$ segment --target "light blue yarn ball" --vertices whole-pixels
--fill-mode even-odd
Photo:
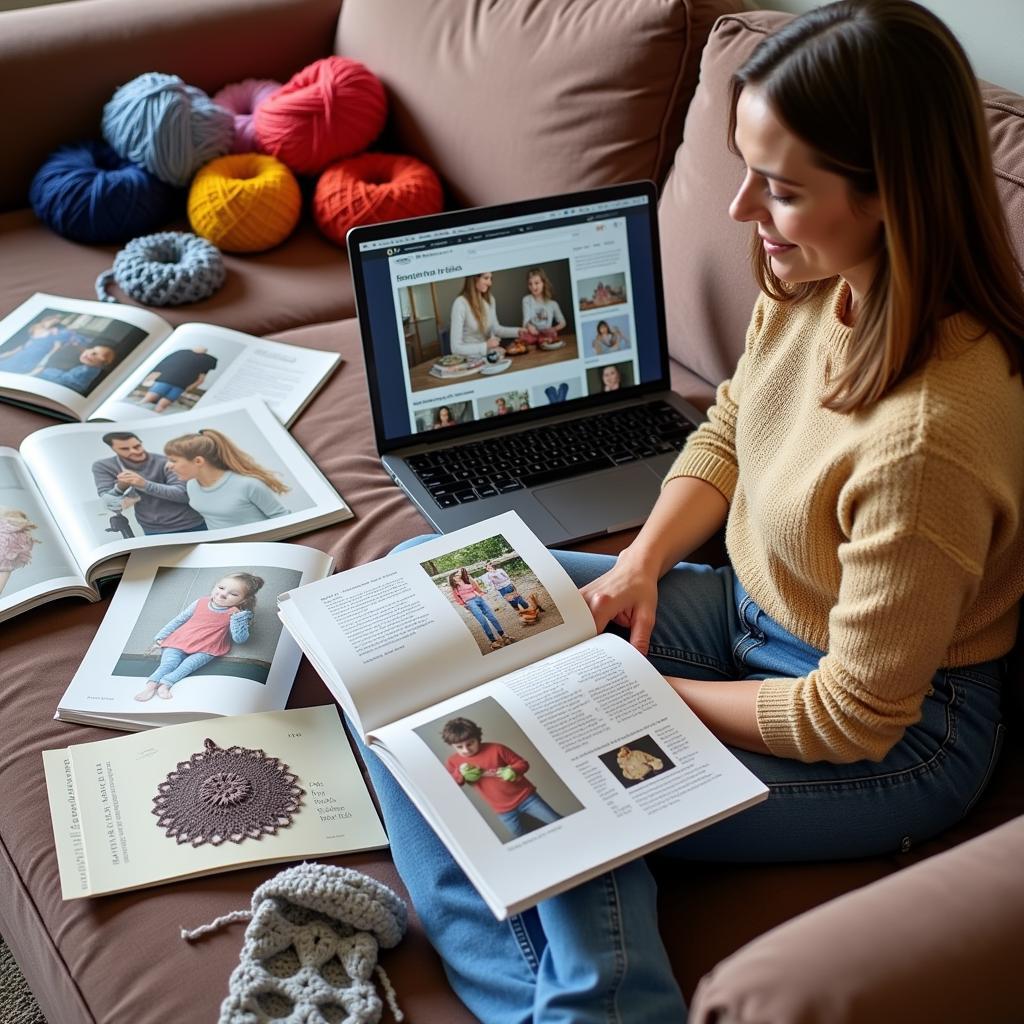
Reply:
[[[144,167],[161,180],[174,186],[186,186],[200,166],[229,151],[234,137],[234,121],[231,113],[215,104],[202,89],[188,85],[177,75],[150,72],[141,75],[120,87],[104,107],[102,118],[102,134],[109,144],[123,158]]]

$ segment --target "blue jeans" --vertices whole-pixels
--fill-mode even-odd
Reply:
[[[208,664],[215,659],[216,655],[204,652],[198,652],[190,654],[175,648],[162,648],[160,664],[149,676],[151,681],[162,683],[170,687]]]
[[[441,843],[376,757],[362,748],[388,826],[394,859],[431,941],[442,957],[452,987],[471,1011],[488,1024],[632,1022],[654,1024],[685,1021],[686,1009],[656,926],[656,887],[646,861],[639,859],[546,901],[507,921],[498,923]],[[735,749],[733,753],[770,787],[768,800],[659,850],[652,858],[756,863],[855,857],[903,851],[957,822],[981,795],[995,763],[1001,741],[999,698],[1003,669],[999,663],[938,671],[918,722],[880,763],[804,763]],[[823,655],[782,629],[750,599],[730,570],[681,563],[662,578],[650,658],[662,673],[706,679],[762,678],[806,674]],[[614,564],[609,556],[554,553],[578,586],[595,579]]]
[[[496,632],[499,636],[504,635],[504,631],[484,597],[478,596],[467,600],[465,606],[481,626],[488,639],[493,642]],[[494,633],[488,623],[488,619],[494,625]]]
[[[515,838],[533,831],[538,827],[551,824],[561,819],[561,815],[547,804],[535,791],[509,812],[496,812],[499,818]],[[524,815],[535,820],[539,825],[523,820]]]
[[[513,608],[520,607],[524,610],[528,610],[529,606],[524,598],[518,594],[513,598],[508,596],[515,593],[516,589],[514,584],[510,584],[504,587],[499,588],[499,592]]]

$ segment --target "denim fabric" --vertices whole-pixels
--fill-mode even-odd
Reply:
[[[499,818],[514,837],[519,837],[547,824],[551,824],[561,819],[561,815],[547,804],[535,791],[514,808],[506,812],[496,812]],[[523,820],[524,816],[534,821]]]
[[[478,596],[467,600],[465,606],[481,626],[488,639],[494,641],[496,632],[498,636],[505,635],[502,627],[484,597]],[[493,633],[489,622],[494,625]]]
[[[198,652],[188,655],[184,651],[174,648],[163,648],[159,665],[150,675],[150,680],[163,683],[169,687],[197,671],[215,659],[216,655],[203,652]]]
[[[486,1024],[526,1022],[677,1024],[687,1012],[657,930],[655,884],[645,861],[640,859],[574,888],[504,922],[496,921],[441,843],[379,761],[360,742],[389,830],[395,862],[457,995]],[[809,764],[736,750],[735,754],[770,786],[767,801],[660,850],[653,857],[748,862],[842,858],[903,850],[954,823],[972,806],[987,782],[1000,747],[999,698],[1003,665],[991,663],[938,672],[918,722],[883,761],[843,765]],[[663,674],[710,679],[760,678],[802,675],[815,666],[822,654],[785,631],[752,601],[730,570],[680,563],[659,584],[658,618],[652,638],[650,659]],[[611,557],[572,553],[554,553],[578,586],[590,581],[614,564]],[[430,538],[406,542],[400,549]]]
[[[524,610],[527,610],[529,606],[523,597],[517,593],[515,597],[510,598],[509,595],[515,593],[516,589],[514,584],[510,584],[504,587],[499,588],[499,592],[508,602],[513,608],[520,607]]]

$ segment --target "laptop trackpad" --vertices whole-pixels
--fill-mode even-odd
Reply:
[[[611,470],[534,489],[533,495],[571,534],[580,537],[614,531],[638,525],[648,516],[660,492],[660,477],[640,463],[632,463]]]

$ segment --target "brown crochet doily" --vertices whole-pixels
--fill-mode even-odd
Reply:
[[[263,750],[234,746],[224,749],[207,737],[204,750],[179,763],[159,786],[152,813],[158,817],[158,825],[179,844],[190,843],[195,847],[208,843],[216,846],[228,841],[239,843],[246,839],[275,834],[279,828],[289,826],[300,807],[304,790],[297,785],[297,777],[277,758],[267,756]]]

